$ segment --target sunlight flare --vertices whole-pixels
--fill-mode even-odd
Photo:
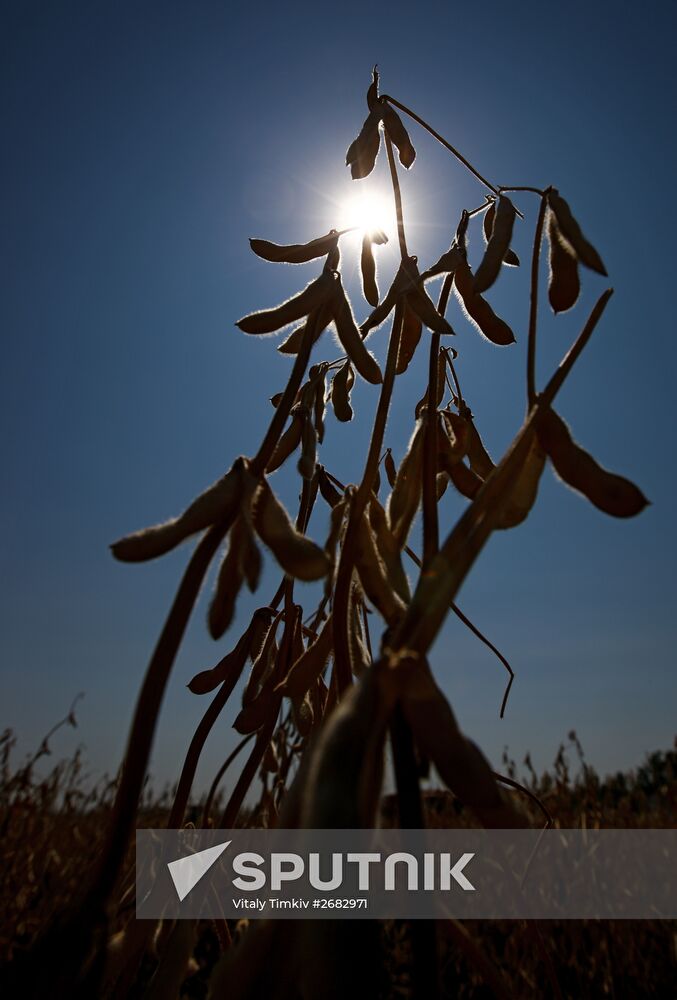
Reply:
[[[340,206],[340,228],[355,228],[359,230],[361,235],[383,230],[390,239],[396,228],[396,220],[392,196],[388,196],[376,190],[369,192],[362,192],[350,194]]]

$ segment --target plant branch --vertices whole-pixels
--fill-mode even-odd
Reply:
[[[359,523],[369,498],[378,468],[396,373],[396,367],[403,316],[403,305],[401,301],[396,305],[382,386],[374,422],[367,460],[361,483],[352,501],[337,572],[334,591],[332,625],[335,656],[335,674],[340,694],[352,683],[350,647],[348,635],[348,617],[350,588],[355,558],[355,548]]]
[[[402,201],[401,192],[397,170],[397,167],[390,138],[386,131],[385,136],[385,142],[392,184],[396,210],[398,237],[402,260],[409,256],[406,242],[406,238],[404,226]]]
[[[382,95],[382,99],[393,105],[413,119],[459,160],[481,183],[496,195],[500,195],[500,189],[496,187],[479,173],[476,169],[465,157],[431,126],[423,119],[413,111],[397,100],[389,95]],[[520,212],[516,211],[518,215],[523,218]]]

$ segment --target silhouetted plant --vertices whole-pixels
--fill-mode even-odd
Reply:
[[[427,654],[450,609],[487,641],[454,604],[459,588],[492,533],[521,525],[536,501],[539,482],[548,460],[562,480],[608,514],[625,518],[639,513],[647,502],[634,484],[605,470],[577,445],[552,404],[604,312],[612,290],[603,291],[569,352],[540,392],[535,378],[541,253],[544,235],[549,247],[548,299],[555,313],[572,309],[580,293],[579,266],[605,276],[605,267],[556,188],[494,186],[424,120],[391,96],[379,95],[376,71],[367,95],[368,116],[345,158],[356,181],[370,174],[384,148],[396,207],[399,268],[383,297],[378,291],[374,249],[387,240],[381,232],[364,233],[360,255],[363,295],[371,310],[359,326],[342,281],[339,258],[343,231],[333,230],[308,243],[280,246],[259,238],[250,242],[254,254],[273,263],[319,262],[319,276],[281,305],[248,315],[236,324],[246,335],[272,334],[299,323],[277,350],[296,357],[286,387],[273,398],[274,414],[257,454],[237,457],[228,472],[173,520],[122,539],[111,546],[117,559],[139,561],[158,557],[193,535],[200,535],[141,686],[100,871],[88,897],[89,913],[102,914],[121,868],[134,823],[166,684],[204,577],[220,549],[224,551],[207,620],[216,639],[228,630],[241,587],[257,590],[264,544],[284,573],[279,586],[217,665],[194,676],[189,688],[197,694],[215,693],[190,743],[168,824],[181,827],[202,747],[249,662],[251,667],[235,729],[254,741],[220,819],[205,810],[204,822],[234,827],[253,782],[260,774],[262,789],[254,820],[291,827],[359,827],[373,824],[380,800],[384,741],[392,741],[401,825],[415,828],[425,823],[419,788],[420,760],[431,760],[446,784],[486,827],[527,825],[529,815],[498,787],[500,782],[534,796],[511,778],[495,775],[479,748],[464,736],[430,669]],[[519,212],[509,194],[535,196],[538,206],[533,245],[526,364],[527,417],[497,464],[484,446],[457,371],[452,326],[446,312],[453,291],[467,320],[492,344],[508,348],[517,338],[484,297],[503,269],[520,265],[510,243]],[[376,990],[381,964],[374,938],[344,922],[337,927],[321,922],[256,924],[233,949],[227,924],[219,928],[227,954],[215,974],[212,995],[236,997],[267,995],[339,996]],[[441,257],[424,270],[408,248],[398,170],[411,168],[417,155],[398,111],[409,117],[465,165],[488,191],[483,204],[463,212]],[[344,485],[319,462],[328,403],[340,423],[352,420],[351,391],[358,376],[375,387],[378,402],[362,475],[357,484]],[[427,381],[415,411],[411,440],[397,470],[384,435],[396,383],[419,347],[428,351]],[[412,973],[416,996],[435,996],[437,975],[432,924],[412,930]],[[155,929],[150,924],[131,927],[109,984],[120,996]],[[302,489],[294,524],[271,486],[271,474],[296,454]],[[441,530],[438,503],[449,484],[470,502],[452,530]],[[324,543],[309,540],[305,532],[318,498],[329,507],[329,531]],[[175,961],[177,946],[188,959],[192,945],[186,928],[159,935],[166,961]],[[303,609],[295,594],[294,580],[324,580],[318,606]],[[366,345],[387,324],[388,349],[383,372]],[[479,222],[487,247],[474,275],[468,262],[468,242],[478,237]],[[328,348],[326,329],[333,327],[343,354],[309,365],[310,358]],[[417,555],[407,543],[418,509],[422,509],[422,552]],[[373,650],[368,608],[385,622],[378,649]],[[412,587],[403,568],[403,552],[421,569]],[[428,294],[429,280],[443,278],[436,306]],[[479,961],[476,947],[457,934],[470,962]]]

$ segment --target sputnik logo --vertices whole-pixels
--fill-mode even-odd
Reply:
[[[167,864],[170,874],[180,901],[184,899],[197,883],[210,869],[229,845],[231,840],[180,859],[175,860]]]

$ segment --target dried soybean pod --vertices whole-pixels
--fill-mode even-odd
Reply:
[[[367,607],[364,601],[364,594],[360,586],[356,584],[351,589],[348,611],[348,621],[349,643],[352,672],[357,677],[361,677],[371,665],[372,659],[364,639],[365,631],[363,625],[362,609]]]
[[[470,465],[473,471],[483,479],[487,479],[490,474],[494,471],[495,465],[486,449],[469,410],[467,408],[461,418],[465,421],[467,429],[468,439],[468,454]]]
[[[515,342],[515,337],[508,325],[496,315],[487,301],[475,291],[473,275],[468,264],[465,262],[456,269],[454,276],[454,290],[468,317],[485,337],[493,343],[500,346],[505,346]]]
[[[496,211],[496,202],[492,201],[483,218],[483,232],[485,243],[488,244],[491,238]]]
[[[363,514],[358,525],[355,564],[362,586],[367,597],[389,625],[394,625],[400,620],[406,610],[406,606],[391,585],[377,547],[375,537],[367,517]]]
[[[498,276],[502,262],[509,248],[516,211],[510,199],[501,194],[497,205],[490,238],[488,242],[484,256],[474,278],[474,288],[477,293],[483,292],[492,286]]]
[[[455,413],[448,409],[444,409],[441,413],[442,420],[446,426],[446,432],[453,445],[454,451],[464,457],[468,452],[470,444],[470,437],[468,421],[459,414]]]
[[[280,438],[266,467],[266,472],[271,473],[279,468],[283,463],[296,449],[299,445],[301,441],[303,422],[303,415],[299,407],[292,411],[292,417],[290,425]]]
[[[379,74],[375,65],[372,72],[372,82],[368,89],[366,97],[368,107],[370,111],[373,110],[379,101],[378,90]]]
[[[607,277],[607,272],[599,254],[584,236],[577,221],[572,214],[568,204],[555,188],[551,188],[547,195],[548,203],[555,215],[558,227],[564,239],[571,247],[576,256],[584,265],[602,275]]]
[[[421,498],[424,431],[423,422],[419,420],[406,453],[399,467],[397,478],[387,505],[388,523],[398,543],[403,547]]]
[[[361,274],[363,294],[367,302],[373,307],[378,306],[379,300],[379,295],[376,280],[376,266],[372,246],[372,242],[368,233],[362,238],[361,255]]]
[[[455,236],[455,243],[458,248],[463,251],[464,255],[467,254],[467,233],[470,216],[467,210],[463,209],[457,228]]]
[[[394,308],[400,296],[411,283],[403,264],[401,264],[385,297],[360,327],[363,337],[382,324]]]
[[[260,257],[271,262],[281,262],[293,264],[300,264],[329,254],[337,244],[339,234],[335,229],[330,232],[305,244],[279,245],[262,239],[250,239],[250,245],[253,252]]]
[[[350,165],[352,179],[360,179],[369,175],[373,170],[380,146],[380,137],[379,126],[382,116],[383,109],[379,101],[370,112],[357,137],[351,144],[346,155],[346,165]]]
[[[297,466],[299,472],[303,479],[308,480],[312,479],[315,471],[317,448],[317,432],[309,411],[304,411],[301,439],[302,450]]]
[[[251,641],[249,649],[249,656],[253,663],[258,656],[262,649],[269,632],[274,615],[272,609],[267,607],[257,609],[252,617],[251,626]]]
[[[323,272],[320,276],[313,281],[301,292],[275,308],[254,313],[240,319],[236,324],[243,332],[250,334],[261,334],[272,333],[309,314],[323,305],[333,293],[335,280],[332,274]]]
[[[340,281],[336,283],[335,293],[332,299],[333,314],[338,337],[342,346],[358,373],[367,381],[373,384],[378,384],[382,382],[382,375],[377,362],[365,347],[354,319],[351,307]]]
[[[277,628],[284,612],[279,612],[267,635],[259,655],[254,660],[248,681],[243,691],[242,700],[243,706],[250,704],[255,699],[260,687],[270,675],[279,650],[276,640]]]
[[[466,422],[448,411],[442,411],[439,415],[438,448],[441,468],[446,469],[448,463],[453,464],[463,459],[468,451],[468,435]]]
[[[260,538],[272,551],[285,573],[302,580],[316,580],[325,576],[329,568],[329,562],[325,553],[313,542],[298,532],[291,522],[286,511],[274,494],[267,481],[263,479],[254,499],[253,512],[253,524]]]
[[[367,670],[357,684],[353,685],[331,714],[311,751],[307,781],[299,827],[311,829],[350,829],[371,828],[379,805],[383,765],[383,748],[387,724],[395,700],[384,687],[379,672]]]
[[[523,464],[515,481],[500,508],[497,523],[497,529],[508,529],[519,525],[526,519],[536,500],[540,480],[545,464],[546,455],[535,433],[529,449],[526,455]]]
[[[438,359],[437,388],[437,396],[435,402],[435,409],[440,405],[444,396],[446,384],[445,373],[446,375],[446,356],[448,350],[452,350],[453,356],[456,357],[456,352],[452,349],[442,349],[439,354]],[[415,416],[418,420],[424,411],[428,404],[428,389],[417,403],[415,407]]]
[[[454,445],[446,433],[442,432],[437,436],[437,465],[439,470],[449,476],[451,476],[453,467],[462,462],[463,458],[463,454]]]
[[[387,478],[391,489],[394,487],[397,475],[396,467],[392,455],[392,451],[389,447],[385,452],[384,465]]]
[[[454,464],[446,470],[452,483],[461,494],[471,500],[475,499],[484,482],[475,472],[462,461]]]
[[[242,735],[247,735],[258,731],[263,726],[271,712],[275,707],[275,702],[270,700],[267,696],[267,685],[265,685],[256,696],[256,697],[243,707],[233,723],[233,728]]]
[[[416,153],[407,131],[399,115],[391,106],[384,102],[382,106],[383,122],[388,135],[393,143],[397,147],[400,161],[405,168],[410,169],[416,157]]]
[[[355,378],[350,361],[346,361],[333,377],[331,385],[331,402],[336,418],[343,423],[352,420],[353,412],[350,403],[350,394]]]
[[[402,329],[398,349],[398,353],[396,365],[396,373],[400,374],[406,371],[422,335],[422,322],[417,313],[413,311],[407,300],[405,303]]]
[[[330,615],[314,642],[293,663],[287,676],[279,688],[284,695],[297,700],[301,700],[321,674],[331,654],[333,641],[332,622]]]
[[[234,612],[236,600],[244,580],[244,571],[243,562],[244,550],[248,543],[245,519],[241,516],[236,519],[230,532],[228,548],[219,570],[215,592],[210,605],[208,615],[208,623],[210,634],[214,639],[220,638],[229,626]]]
[[[324,271],[327,272],[335,271],[339,268],[340,260],[340,251],[338,243],[330,250],[327,256],[324,267]]]
[[[330,481],[323,466],[318,464],[318,485],[321,494],[329,506],[333,508],[341,501],[342,497]]]
[[[454,272],[459,264],[463,262],[464,258],[461,252],[456,246],[452,246],[448,251],[441,255],[437,262],[419,276],[422,283],[433,277],[443,274],[449,274]]]
[[[436,498],[438,502],[443,497],[446,491],[448,483],[448,478],[445,473],[438,473],[436,477]]]
[[[241,555],[241,565],[244,578],[250,591],[253,592],[257,589],[260,576],[262,560],[260,551],[257,545],[248,510],[241,515],[243,540]]]
[[[280,767],[280,763],[274,743],[270,741],[264,753],[261,766],[261,770],[268,773],[277,774]]]
[[[495,202],[493,202],[485,214],[483,222],[483,232],[486,244],[490,240],[496,208]],[[520,261],[518,256],[512,249],[508,249],[504,255],[503,262],[507,265],[515,267],[520,266]]]
[[[599,465],[592,456],[575,443],[565,422],[551,408],[542,415],[538,425],[538,437],[560,478],[570,486],[584,495],[600,510],[614,517],[630,517],[639,514],[649,502],[635,484],[625,478],[610,472]]]
[[[437,310],[434,304],[423,287],[415,258],[411,256],[403,265],[407,276],[406,295],[407,303],[429,329],[440,334],[455,334],[449,323]]]
[[[388,524],[386,513],[376,496],[372,495],[367,510],[368,517],[375,536],[377,549],[385,567],[387,578],[391,583],[398,595],[405,604],[409,603],[411,596],[408,582],[402,566],[400,547]]]
[[[462,734],[449,703],[433,679],[427,661],[419,658],[400,675],[399,682],[402,688],[400,699],[404,714],[410,726],[417,746],[433,763],[442,779],[457,797],[474,811],[483,825],[488,828],[522,828],[528,825],[524,819],[501,794],[488,763],[476,746]]]
[[[251,639],[251,627],[241,637],[234,648],[212,668],[200,672],[193,677],[187,686],[192,693],[199,695],[209,693],[225,681],[236,683],[244,666],[249,652]]]
[[[325,377],[324,372],[317,382],[315,393],[313,415],[314,423],[318,441],[321,445],[324,439],[325,390],[326,392]]]
[[[168,552],[192,535],[204,530],[218,521],[232,517],[239,507],[244,487],[243,471],[246,467],[246,460],[239,458],[233,464],[230,470],[195,499],[181,515],[165,523],[126,536],[110,545],[113,556],[120,561],[131,562],[144,561],[158,557]]]
[[[298,732],[301,737],[306,737],[311,732],[314,722],[314,713],[312,704],[308,692],[304,697],[298,701],[292,700],[292,713],[295,725]]]
[[[561,237],[554,214],[551,210],[548,217],[549,271],[549,282],[548,293],[550,305],[555,313],[563,312],[573,307],[578,299],[580,292],[580,283],[577,260]]]
[[[280,353],[292,355],[298,354],[306,329],[309,324],[313,324],[313,330],[311,343],[315,344],[328,325],[331,323],[332,319],[331,311],[326,304],[311,314],[304,324],[297,328],[279,345],[277,349]]]

